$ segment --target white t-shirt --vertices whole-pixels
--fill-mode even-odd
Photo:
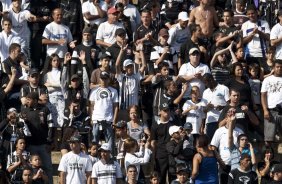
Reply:
[[[190,32],[188,26],[184,29],[181,28],[179,23],[169,29],[169,35],[168,44],[169,44],[174,47],[177,52],[181,51],[180,50],[181,45],[187,41],[188,37],[190,37]]]
[[[65,39],[66,40],[65,44],[61,45],[47,45],[47,55],[49,56],[54,53],[58,54],[60,58],[63,58],[68,49],[67,44],[74,40],[71,33],[68,27],[62,24],[58,24],[54,22],[52,22],[46,26],[42,36],[47,39],[54,41],[57,41],[61,39]]]
[[[92,15],[99,15],[98,12],[97,8],[92,1],[90,2],[91,1],[87,1],[82,4],[82,12],[83,14],[88,12]],[[104,23],[105,18],[100,18],[93,20],[90,21],[88,20],[83,16],[84,21],[88,24],[94,25],[94,24],[98,25],[102,23],[103,21]],[[104,11],[107,12],[108,8],[107,2],[106,4],[104,1],[102,1],[99,3],[99,7]]]
[[[26,45],[25,41],[18,36],[17,36],[13,33],[12,33],[8,35],[3,31],[0,34],[0,58],[2,63],[6,58],[10,57],[9,56],[9,46],[13,43],[17,43],[21,45],[21,48],[23,52],[23,49]]]
[[[255,26],[259,28],[257,29],[265,33],[270,34],[270,30],[269,25],[266,21],[262,20],[258,20],[262,23],[261,24],[259,27],[258,23],[253,23],[249,20],[242,24],[241,30],[243,31],[243,36],[244,38],[251,34]],[[259,34],[255,34],[255,35],[251,41],[247,43],[245,51],[248,56],[248,54],[252,57],[263,57],[263,55],[260,41]],[[266,45],[265,41],[263,41],[264,45],[263,47],[265,54],[266,52]],[[262,40],[264,39],[262,38],[261,38]]]
[[[119,22],[117,22],[113,24],[111,24],[107,21],[100,24],[97,31],[96,40],[101,40],[107,43],[112,44],[116,42],[115,35],[115,33],[118,28],[123,28],[124,30],[123,24]]]
[[[192,66],[190,63],[190,62],[182,65],[179,71],[179,72],[178,76],[193,75],[197,73],[201,72],[202,76],[206,73],[210,73],[210,70],[208,66],[204,64],[200,63],[197,67]],[[193,86],[197,86],[201,89],[200,90],[202,96],[204,89],[205,91],[205,86],[203,82],[199,79],[194,79],[190,81],[189,82],[189,87],[187,91],[184,96],[186,99],[189,95],[190,97],[191,87]]]
[[[270,36],[270,40],[272,40],[277,39],[282,37],[282,25],[279,23],[276,24],[276,26],[275,24],[271,30]],[[280,43],[280,44],[276,46],[276,51],[275,58],[278,59],[282,59],[282,43]]]
[[[118,95],[117,90],[111,87],[106,88],[99,87],[92,89],[92,91],[90,93],[89,100],[95,103],[94,105],[94,109],[92,115],[92,120],[100,121],[105,120],[111,122],[113,121],[114,112],[113,111],[113,105],[114,103],[118,103]]]
[[[186,116],[186,122],[190,122],[191,123],[193,127],[192,134],[198,134],[200,133],[200,129],[202,122],[202,121],[205,117],[205,113],[203,111],[203,107],[204,107],[206,103],[202,99],[200,102],[196,103],[192,102],[192,100],[188,100],[184,103],[183,107],[183,111],[185,111],[186,110],[192,106],[196,106],[199,107],[195,110],[190,110]]]
[[[90,158],[86,154],[82,153],[76,154],[71,151],[64,155],[63,156],[60,162],[58,169],[58,171],[66,172],[66,184],[71,184],[86,183],[86,178],[85,173],[87,172],[91,172],[92,170],[92,166]]]
[[[267,100],[268,108],[275,108],[277,104],[282,104],[282,77],[276,77],[273,75],[271,75],[263,80],[261,90],[262,94],[263,92],[267,92]]]
[[[131,4],[127,4],[124,8],[124,12],[123,10],[124,15],[130,18],[132,31],[134,31],[138,28],[136,27],[141,24],[141,19],[140,14],[138,10],[135,6]]]
[[[29,40],[30,32],[30,31],[27,24],[27,20],[29,19],[31,14],[30,13],[28,10],[24,10],[19,12],[19,13],[14,12],[11,8],[8,12],[9,12],[8,16],[12,21],[12,30],[15,35],[19,36],[27,41],[27,37]]]
[[[138,71],[137,73],[130,76],[123,74],[121,74],[117,75],[117,80],[119,83],[120,89],[119,96],[119,100],[121,106],[122,104],[122,103],[126,102],[127,107],[133,105],[138,105],[139,101],[139,97],[140,81],[143,77],[142,76]],[[124,99],[123,101],[121,100]]]
[[[99,161],[95,163],[93,167],[92,172],[91,178],[97,178],[97,183],[100,184],[116,184],[116,179],[124,177],[122,175],[122,174],[120,165],[116,161],[112,161],[112,163],[104,164],[100,159]]]
[[[221,157],[225,164],[230,165],[231,163],[231,151],[228,147],[228,130],[225,126],[217,129],[211,141],[210,145],[217,147],[219,149],[219,153]],[[243,131],[237,127],[235,127],[233,131],[233,141],[234,145],[237,145],[237,137],[241,134],[243,134]]]
[[[161,56],[163,52],[164,48],[165,47],[159,46],[155,46],[153,47],[154,49],[155,50],[151,52],[150,56],[150,60],[158,60]],[[174,57],[174,55],[177,59],[177,55],[175,50],[174,47],[170,47],[169,53],[173,55],[173,59],[171,60],[162,60],[168,63],[169,64],[169,68],[172,69],[174,69],[173,63],[174,64],[178,62],[175,62]],[[154,63],[154,68],[157,69],[158,67],[156,63]]]
[[[12,6],[12,0],[0,0],[1,4],[2,2],[3,12],[4,12],[8,11]],[[21,5],[22,9],[26,9],[27,5],[29,4],[29,0],[22,0],[22,4],[21,2],[22,6]]]
[[[229,100],[229,90],[226,86],[219,84],[218,84],[213,91],[209,88],[208,88],[203,92],[203,96],[202,98],[206,100],[207,104],[210,103],[214,105],[214,107],[221,106],[225,106],[227,101]],[[206,117],[206,123],[217,122],[219,118],[221,111],[215,110],[217,109],[213,109],[209,111],[208,110]]]

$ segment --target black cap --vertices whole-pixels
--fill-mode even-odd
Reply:
[[[122,35],[122,34],[125,35],[126,33],[126,31],[122,28],[118,28],[115,32],[115,36]]]
[[[282,164],[274,164],[270,171],[274,173],[277,172],[282,172]]]
[[[190,173],[189,169],[185,163],[180,163],[176,165],[176,172],[177,174],[182,171],[189,173]]]
[[[26,97],[27,98],[38,100],[39,98],[39,96],[37,92],[31,92],[27,94]]]
[[[100,59],[109,58],[111,59],[112,57],[110,53],[108,52],[104,52],[106,53],[102,53],[102,56],[101,54]]]
[[[83,29],[83,33],[87,33],[92,34],[93,31],[92,31],[91,27],[86,27]]]
[[[71,76],[71,80],[76,79],[80,79],[79,75],[78,74],[74,74]]]
[[[100,78],[104,80],[107,79],[111,78],[110,77],[110,74],[108,72],[102,71],[100,74]]]
[[[161,103],[160,110],[168,110],[169,109],[169,105],[167,103],[163,103],[162,105]]]
[[[36,68],[31,68],[29,71],[29,76],[33,75],[34,74],[39,74],[39,70]]]
[[[192,130],[193,128],[192,124],[190,122],[186,122],[183,127],[185,130]]]
[[[127,126],[127,125],[126,121],[122,120],[120,121],[119,121],[115,124],[114,125],[113,123],[114,127],[119,128],[123,128]]]
[[[67,141],[70,142],[81,142],[81,136],[79,135],[74,135]]]

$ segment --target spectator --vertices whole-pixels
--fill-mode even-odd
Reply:
[[[193,135],[191,133],[193,129],[192,124],[190,122],[186,122],[183,127],[183,130],[180,135],[183,136],[183,147],[181,151],[182,154],[182,158],[179,158],[180,160],[184,160],[190,171],[191,169],[192,171],[192,162],[196,149],[195,144],[194,146],[195,141]]]
[[[200,63],[200,52],[198,48],[191,48],[189,51],[189,63],[186,63],[182,65],[179,71],[178,76],[180,76],[186,80],[188,83],[189,81],[189,86],[188,91],[191,92],[192,85],[193,86],[198,86],[200,90],[200,96],[202,96],[202,94],[205,88],[204,84],[202,80],[202,76],[206,73],[210,73],[210,70],[207,65]],[[191,93],[187,93],[183,96],[186,98],[191,95],[189,94]]]
[[[176,165],[176,171],[177,179],[171,182],[171,184],[189,184],[191,183],[190,180],[191,171],[188,168],[184,163],[180,163]]]
[[[34,154],[30,156],[30,164],[32,168],[33,177],[32,178],[33,182],[37,184],[43,184],[47,182],[48,182],[48,177],[45,173],[43,169],[40,167],[42,167],[42,163],[41,159],[39,155]]]
[[[282,89],[280,88],[281,84],[282,76],[282,61],[280,60],[276,60],[274,64],[274,71],[272,75],[264,79],[261,89],[261,100],[264,116],[264,129],[265,141],[269,143],[273,141],[274,141],[274,137],[278,130],[276,126],[277,126],[277,124],[281,119],[282,118],[280,114],[281,114],[282,110],[281,109],[281,105],[280,105],[282,101],[281,97]]]
[[[27,166],[28,167],[24,167],[23,169],[22,178],[23,184],[33,184],[32,175],[32,168],[31,168]]]
[[[275,25],[272,28],[270,34],[270,40],[271,46],[277,47],[276,48],[275,55],[275,59],[282,59],[282,49],[281,34],[280,32],[281,28],[281,24],[279,23],[282,23],[282,11],[281,9],[278,13],[278,18],[279,22]]]
[[[113,44],[114,44],[116,40],[114,36],[117,29],[119,28],[123,28],[123,27],[122,23],[118,22],[118,13],[119,13],[115,7],[113,7],[109,9],[107,13],[108,14],[108,18],[107,21],[100,24],[97,31],[96,40],[97,45],[101,47],[103,51],[109,47]]]
[[[204,112],[206,112],[205,131],[205,132],[209,137],[211,140],[218,126],[218,120],[222,109],[227,105],[227,101],[229,100],[229,89],[225,86],[216,82],[211,74],[208,73],[203,75],[203,79],[205,84],[207,88],[204,92],[202,97],[206,102],[207,103],[205,109],[204,107]]]
[[[178,21],[179,21],[176,25],[171,27],[169,30],[169,35],[168,44],[172,46],[176,51],[178,54],[180,51],[180,49],[181,45],[187,41],[188,37],[190,37],[190,32],[188,26],[188,20],[189,20],[187,11],[186,13],[183,11],[178,14]],[[176,63],[176,60],[173,62]]]
[[[267,184],[271,182],[272,180],[272,176],[271,169],[275,164],[279,164],[280,162],[274,160],[275,154],[273,148],[269,147],[265,147],[262,151],[262,159],[259,163],[258,161],[257,169],[258,167],[258,174],[260,175],[261,179],[261,184]]]
[[[137,177],[139,182],[144,182],[145,177],[143,171],[142,172],[140,166],[149,163],[150,157],[150,156],[152,152],[149,148],[150,146],[150,140],[148,140],[144,143],[140,145],[140,149],[139,152],[136,152],[138,145],[136,140],[132,138],[127,138],[124,143],[124,152],[125,150],[124,164],[125,168],[129,168],[127,167],[132,164],[136,166],[137,170]]]
[[[267,50],[266,57],[267,61],[266,59],[265,66],[263,66],[263,68],[264,78],[265,78],[273,74],[274,70],[273,69],[275,58],[275,47],[269,47]]]
[[[133,30],[131,22],[130,17],[126,16],[124,13],[125,5],[123,3],[120,2],[116,3],[115,8],[119,11],[118,20],[118,21],[122,23],[128,37],[128,43],[132,43],[133,39],[133,33],[135,32],[136,28],[136,26],[134,30]],[[138,13],[139,15],[139,10]],[[140,14],[139,17],[140,19]],[[134,6],[133,4],[132,6]],[[135,25],[135,22],[134,23]],[[137,27],[137,24],[136,25]]]
[[[240,167],[238,168],[236,168],[229,173],[228,184],[233,184],[241,182],[243,182],[246,184],[258,184],[258,177],[256,173],[256,172],[251,170],[251,158],[249,154],[242,154],[240,158]]]
[[[222,169],[223,168],[225,167],[225,164],[221,159],[217,152],[209,149],[209,137],[206,135],[200,135],[198,139],[196,141],[197,152],[194,157],[193,160],[193,169],[191,178],[194,180],[195,184],[202,183],[218,183],[218,170],[217,161]]]
[[[63,126],[64,118],[64,114],[65,104],[64,97],[62,92],[61,83],[61,67],[59,59],[59,57],[57,54],[53,54],[48,58],[50,58],[47,72],[44,76],[44,84],[47,88],[46,93],[48,90],[48,94],[50,103],[50,111],[51,111],[55,126],[57,127],[61,127]],[[32,76],[33,75],[29,76],[32,77]]]
[[[111,158],[110,153],[112,151],[110,146],[108,143],[104,143],[99,149],[101,158],[99,161],[94,164],[92,171],[92,176],[91,174],[92,182],[94,184],[102,183],[121,184],[122,182],[122,174],[120,165],[115,161]]]
[[[234,10],[235,8],[234,13],[234,23],[236,27],[241,28],[242,24],[246,22],[247,20],[248,22],[248,16],[246,14],[246,0],[237,0],[235,1]]]
[[[99,142],[100,138],[100,133],[103,132],[105,136],[106,142],[109,143],[110,148],[113,152],[114,146],[114,135],[113,131],[112,124],[115,124],[117,121],[118,107],[118,95],[117,90],[111,87],[109,87],[109,81],[110,77],[109,73],[105,72],[101,72],[100,77],[101,84],[100,87],[97,87],[93,89],[90,93],[89,99],[90,103],[89,114],[90,114],[93,125],[93,142]]]
[[[52,14],[53,22],[50,23],[46,26],[42,36],[42,44],[47,46],[47,56],[49,56],[52,54],[56,53],[61,59],[64,58],[65,54],[67,53],[68,45],[72,48],[76,47],[75,46],[72,35],[70,30],[67,26],[62,23],[62,19],[63,15],[62,13],[62,9],[58,8],[57,8],[53,10]]]
[[[100,145],[94,142],[92,143],[90,143],[89,146],[89,151],[90,149],[89,153],[89,157],[91,161],[92,165],[92,168],[94,164],[99,161],[98,154],[98,150],[100,146]]]
[[[69,141],[71,151],[63,156],[60,162],[58,169],[59,172],[60,170],[60,183],[65,184],[69,184],[74,182],[77,183],[85,183],[90,184],[91,182],[91,177],[90,179],[92,168],[91,161],[89,157],[85,154],[81,152],[80,141],[81,143],[80,136],[72,136]]]
[[[28,166],[29,154],[25,149],[26,149],[26,142],[24,138],[17,138],[15,141],[15,151],[10,153],[8,156],[7,171],[10,173],[11,177],[11,181],[16,183],[22,181],[22,177],[23,169],[24,167]]]
[[[158,172],[154,171],[150,174],[150,184],[160,184],[160,180]]]
[[[245,53],[246,59],[248,64],[254,62],[262,66],[265,61],[266,47],[267,49],[266,42],[270,41],[269,40],[270,32],[268,21],[260,20],[258,16],[258,12],[255,6],[250,4],[247,8],[247,15],[249,19],[249,20],[242,24],[241,30],[243,31],[243,44],[246,45],[245,48]]]
[[[133,5],[129,3],[129,0],[120,0],[120,2],[122,2],[124,6],[124,12],[123,10],[124,15],[130,18],[132,31],[135,31],[136,30],[138,25],[140,25],[141,21],[140,14],[137,8]]]
[[[36,153],[40,155],[40,158],[42,158],[42,162],[43,168],[46,172],[48,177],[48,182],[53,184],[52,171],[51,152],[50,145],[52,141],[53,137],[53,128],[54,126],[52,120],[51,114],[49,110],[46,106],[42,106],[38,104],[39,96],[38,98],[38,93],[34,92],[30,92],[26,97],[27,103],[27,108],[23,109],[21,113],[31,133],[31,136],[27,138],[28,147],[27,148],[32,154]]]
[[[282,169],[282,164],[275,164],[272,169],[273,177],[273,181],[269,183],[272,184],[277,184],[281,182],[282,180],[282,175],[281,177]]]
[[[127,181],[126,184],[137,184],[137,172],[138,174],[137,169],[135,165],[129,165],[126,170],[127,170],[126,177],[127,177]]]

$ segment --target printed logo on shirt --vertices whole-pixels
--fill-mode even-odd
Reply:
[[[70,170],[82,170],[83,168],[83,164],[75,163],[69,163],[69,166]]]

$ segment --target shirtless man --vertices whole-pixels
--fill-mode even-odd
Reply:
[[[217,15],[214,7],[210,6],[210,0],[199,0],[200,4],[199,6],[193,9],[192,10],[190,14],[189,21],[189,25],[193,23],[199,24],[202,30],[203,35],[207,38],[210,38],[212,35],[215,27],[218,27],[219,23]]]

